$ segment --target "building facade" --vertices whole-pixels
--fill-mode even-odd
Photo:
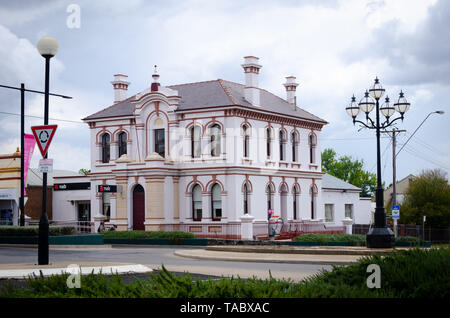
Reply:
[[[226,234],[241,223],[243,216],[250,216],[256,233],[266,231],[269,214],[278,215],[285,224],[299,222],[325,223],[322,183],[324,174],[321,169],[320,132],[327,122],[297,106],[295,76],[286,77],[286,100],[258,87],[260,66],[258,57],[246,56],[243,65],[245,85],[220,79],[202,82],[162,86],[155,68],[152,84],[141,92],[128,98],[127,91],[130,84],[126,75],[116,74],[112,83],[114,90],[114,104],[83,119],[89,126],[91,133],[90,211],[92,218],[104,215],[108,223],[116,225],[119,230],[188,230],[202,236],[212,232]],[[342,225],[341,220],[336,220],[333,224]]]

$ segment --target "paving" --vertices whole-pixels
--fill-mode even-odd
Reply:
[[[149,267],[138,264],[110,263],[77,263],[76,265],[70,262],[56,262],[48,265],[26,264],[0,264],[0,279],[21,279],[33,276],[45,276],[57,275],[63,273],[75,274],[81,272],[82,275],[86,275],[92,273],[114,274],[149,273],[153,271]]]
[[[394,249],[369,249],[365,247],[310,246],[306,247],[302,246],[210,246],[199,249],[189,249],[181,247],[173,252],[176,256],[193,259],[238,262],[263,263],[307,264],[326,265],[348,265],[356,263],[362,257],[375,254],[384,255],[391,253]],[[20,279],[31,275],[44,276],[59,274],[63,272],[68,273],[74,273],[74,268],[67,268],[72,264],[76,263],[82,274],[97,273],[101,272],[105,274],[117,273],[124,275],[151,273],[153,268],[141,264],[123,263],[89,262],[81,263],[75,260],[72,262],[57,262],[44,266],[30,263],[14,264],[0,264],[0,279],[7,279],[11,278]],[[81,249],[84,247],[66,246],[54,247],[58,249]],[[101,248],[106,250],[112,248],[109,246],[104,246]],[[209,274],[218,274],[210,272]]]

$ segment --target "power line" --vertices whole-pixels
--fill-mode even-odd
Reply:
[[[49,118],[50,120],[57,121],[67,122],[80,124],[84,124],[84,122],[78,121],[67,120],[63,119]],[[20,114],[5,112],[0,111],[0,113],[10,115],[21,116]],[[45,117],[29,115],[25,115],[25,117],[28,117],[42,119]]]

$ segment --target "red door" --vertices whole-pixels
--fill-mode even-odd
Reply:
[[[145,193],[143,187],[140,185],[138,185],[134,188],[133,193],[133,230],[145,230],[144,222],[145,220]]]

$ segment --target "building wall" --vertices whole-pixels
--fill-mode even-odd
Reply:
[[[40,220],[42,213],[42,187],[36,186],[28,186],[26,189],[28,199],[26,203],[24,208],[25,210],[25,214],[33,220]],[[53,220],[53,192],[52,187],[47,187],[47,195],[46,208],[47,216],[49,220]]]

